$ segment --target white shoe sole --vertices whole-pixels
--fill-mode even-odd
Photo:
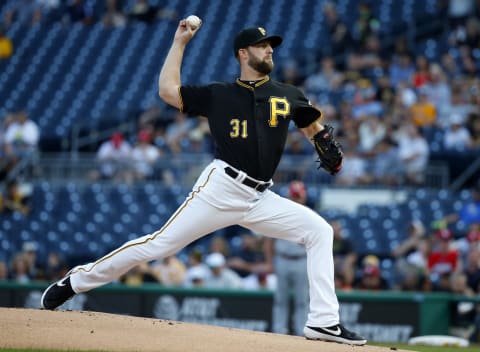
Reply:
[[[338,337],[333,335],[325,334],[321,333],[309,328],[310,327],[305,327],[304,330],[304,334],[307,339],[312,340],[319,340],[346,344],[355,345],[364,345],[368,342],[367,341],[366,339],[362,340],[351,340],[343,338],[339,336]]]

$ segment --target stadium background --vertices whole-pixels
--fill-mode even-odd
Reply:
[[[0,259],[9,265],[28,243],[35,247],[39,267],[45,266],[49,252],[58,252],[69,266],[97,258],[125,241],[158,228],[184,199],[196,174],[211,157],[211,146],[200,122],[187,122],[188,131],[171,147],[161,137],[154,141],[165,155],[157,162],[153,176],[127,183],[116,180],[92,179],[92,172],[99,167],[96,154],[101,144],[119,130],[127,141],[136,144],[143,127],[154,121],[155,128],[166,131],[170,126],[186,124],[171,110],[162,104],[157,95],[157,77],[178,19],[189,14],[196,14],[203,19],[205,25],[188,48],[183,65],[182,80],[186,84],[236,79],[237,68],[231,47],[233,35],[242,27],[260,24],[270,32],[283,36],[284,44],[275,54],[277,68],[274,78],[284,79],[284,73],[294,62],[301,83],[316,73],[323,57],[332,56],[340,70],[349,71],[347,59],[350,50],[339,51],[329,34],[324,11],[325,1],[296,1],[294,7],[289,1],[148,1],[164,11],[159,17],[146,20],[128,18],[123,26],[106,26],[103,21],[106,11],[105,1],[85,1],[88,18],[75,21],[68,15],[68,3],[59,1],[59,7],[43,8],[39,23],[32,24],[17,13],[11,23],[3,23],[4,33],[13,43],[13,55],[0,61],[0,116],[4,122],[7,116],[23,109],[40,129],[40,139],[34,153],[19,161],[3,178],[3,191],[9,182],[15,181],[28,196],[30,213],[7,212],[1,213],[0,242]],[[319,212],[330,221],[338,219],[360,258],[375,254],[386,280],[395,280],[393,249],[406,238],[409,222],[419,219],[430,233],[446,215],[459,211],[472,197],[472,189],[480,175],[478,146],[456,150],[446,150],[442,142],[448,127],[436,123],[422,130],[429,147],[429,160],[421,183],[413,184],[403,180],[394,185],[375,183],[343,187],[330,177],[315,169],[314,156],[305,151],[300,155],[287,151],[275,180],[277,191],[286,195],[290,179],[299,178],[306,182],[310,200]],[[333,3],[340,19],[352,35],[352,48],[362,48],[361,38],[355,36],[362,3],[368,3],[373,17],[372,30],[381,44],[382,58],[388,63],[379,68],[362,70],[338,88],[307,91],[312,101],[340,113],[344,102],[353,99],[360,80],[370,81],[370,88],[376,89],[379,77],[387,75],[394,62],[398,38],[403,38],[414,58],[423,55],[431,62],[441,62],[445,53],[450,53],[458,62],[458,80],[474,94],[479,87],[480,50],[473,46],[469,52],[474,68],[462,67],[462,48],[451,40],[456,25],[466,23],[468,17],[479,19],[478,1],[465,18],[454,18],[448,8],[449,2],[438,0],[404,1],[386,0],[365,2],[350,0],[340,0]],[[225,237],[233,250],[240,246],[242,229],[233,227],[199,240],[177,255],[182,261],[187,262],[190,251],[196,249],[206,253],[213,237]],[[456,239],[462,241],[469,229],[460,221],[449,225]],[[0,4],[0,18],[5,19],[12,6],[23,1],[6,0]],[[120,10],[126,15],[136,1],[118,1]],[[478,115],[478,97],[472,104]],[[451,88],[458,82],[448,79]],[[331,121],[339,123],[340,119],[334,116]]]

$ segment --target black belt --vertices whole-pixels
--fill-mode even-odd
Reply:
[[[260,182],[253,180],[255,179],[250,178],[247,176],[241,183],[252,188],[260,192],[263,192],[270,187],[270,183]],[[239,173],[230,167],[225,167],[225,173],[234,179],[238,177]]]
[[[279,254],[280,257],[284,259],[291,260],[297,260],[302,259],[306,257],[306,254],[295,255]]]

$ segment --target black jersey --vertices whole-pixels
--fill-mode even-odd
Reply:
[[[267,77],[250,85],[238,80],[233,83],[214,83],[204,86],[181,86],[180,91],[182,102],[181,111],[191,115],[200,115],[208,118],[210,129],[215,145],[215,157],[224,161],[236,168],[245,172],[251,177],[263,181],[267,181],[271,179],[277,167],[286,142],[290,121],[293,120],[297,127],[302,128],[307,127],[321,116],[320,111],[311,105],[303,93],[294,86],[271,80]]]

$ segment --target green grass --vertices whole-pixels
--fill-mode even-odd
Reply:
[[[372,343],[372,345],[378,346],[389,347],[393,347],[399,349],[414,351],[421,352],[480,352],[480,345],[472,345],[468,347],[456,347],[450,346],[438,347],[434,346],[414,345],[403,344],[393,343]]]

